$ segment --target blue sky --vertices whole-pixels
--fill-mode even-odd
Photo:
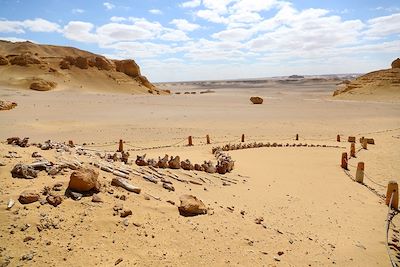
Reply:
[[[145,0],[137,1],[115,0],[101,1],[21,0],[17,1],[0,0],[0,39],[13,40],[30,40],[37,43],[73,46],[113,58],[133,58],[138,62],[144,75],[157,82],[168,81],[222,79],[251,78],[298,74],[360,73],[389,67],[392,60],[400,56],[400,1],[374,1],[370,0],[344,1],[339,0],[333,1],[239,0]]]

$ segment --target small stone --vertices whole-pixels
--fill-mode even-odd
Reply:
[[[124,226],[128,227],[129,225],[129,220],[128,219],[124,219],[122,223],[124,224]]]
[[[20,194],[19,199],[18,199],[21,204],[27,204],[32,203],[38,201],[40,197],[39,194],[31,190],[25,190]]]
[[[122,204],[118,204],[114,206],[113,209],[114,211],[118,211],[123,209],[123,205]]]
[[[257,224],[261,224],[264,220],[263,217],[259,217],[255,219],[255,223]]]
[[[21,227],[21,231],[25,231],[32,225],[28,224],[25,224]]]
[[[30,236],[28,236],[24,238],[23,241],[23,242],[27,242],[30,241],[35,240],[35,238]]]
[[[121,212],[120,217],[124,218],[128,216],[132,215],[132,211],[130,210],[125,210]]]
[[[50,195],[49,197],[48,195],[46,199],[49,204],[55,207],[56,207],[61,204],[63,200],[61,196],[57,195],[58,196],[54,196]]]
[[[123,260],[124,259],[120,258],[116,260],[115,265],[117,265],[123,261]]]
[[[33,253],[29,253],[27,254],[26,254],[21,257],[21,259],[25,261],[29,261],[33,259],[34,256]]]
[[[241,210],[240,213],[241,215],[245,215],[245,211],[243,210]]]
[[[99,203],[103,202],[103,200],[96,194],[95,193],[92,197],[92,202]]]
[[[121,200],[125,201],[126,200],[126,196],[125,195],[121,195],[120,197],[120,201]]]
[[[172,205],[175,205],[175,202],[171,200],[167,200],[166,202]]]
[[[283,251],[279,251],[277,254],[280,256],[284,254],[284,252]]]

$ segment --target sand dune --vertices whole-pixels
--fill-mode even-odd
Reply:
[[[361,76],[354,80],[350,81],[346,81],[340,84],[334,94],[334,99],[360,100],[400,102],[400,68],[397,64],[393,64],[396,61],[394,61],[391,69],[382,70],[371,72]]]
[[[161,91],[148,81],[146,77],[141,74],[139,66],[132,60],[110,60],[105,57],[71,47],[67,47],[35,44],[30,42],[16,42],[0,41],[0,85],[14,88],[33,89],[32,82],[53,82],[54,86],[43,87],[43,90],[67,90],[86,91],[109,92],[120,92],[136,94],[164,94],[167,92]]]

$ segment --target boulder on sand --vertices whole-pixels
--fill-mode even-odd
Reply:
[[[263,99],[260,97],[251,97],[250,100],[253,104],[261,104],[263,103]]]
[[[9,110],[15,108],[17,105],[17,103],[13,102],[0,100],[0,110]]]
[[[83,168],[73,172],[70,177],[70,180],[68,188],[72,191],[83,192],[93,191],[94,192],[99,192],[100,190],[100,184],[98,180],[97,181],[99,173],[96,171],[92,169],[87,168],[87,169]]]
[[[8,61],[5,57],[1,56],[0,57],[0,65],[8,65],[9,62]]]
[[[140,69],[139,67],[134,60],[115,60],[114,62],[116,66],[116,71],[124,73],[129,76],[134,78],[140,76]]]
[[[30,89],[40,91],[48,91],[56,87],[57,83],[49,81],[46,81],[41,79],[36,81],[35,81],[30,85]]]
[[[178,208],[180,215],[187,217],[188,216],[194,216],[198,215],[205,214],[207,213],[207,209],[203,202],[192,195],[185,195],[187,194],[180,196],[180,205]]]
[[[32,179],[36,178],[39,171],[28,165],[23,164],[21,163],[17,163],[11,171],[12,177],[15,178],[19,178]]]
[[[18,199],[21,204],[29,204],[38,201],[40,197],[40,195],[34,191],[30,190],[25,190],[20,194],[19,199]]]

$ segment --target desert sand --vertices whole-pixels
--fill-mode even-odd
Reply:
[[[10,262],[10,266],[85,266],[90,265],[113,266],[231,266],[390,266],[386,245],[386,218],[388,210],[383,197],[389,180],[398,180],[400,172],[400,105],[396,102],[341,100],[332,97],[338,79],[319,79],[273,79],[255,82],[231,81],[172,83],[155,85],[161,89],[169,89],[173,94],[160,96],[125,94],[111,91],[97,92],[75,89],[43,92],[5,87],[0,87],[0,98],[18,103],[14,109],[0,113],[0,161],[6,166],[0,167],[0,263]],[[116,152],[119,139],[125,140],[124,147],[130,154],[128,167],[137,170],[150,170],[134,163],[137,155],[147,154],[148,159],[167,155],[177,155],[194,163],[201,163],[205,160],[217,161],[211,151],[216,146],[241,143],[241,134],[245,135],[245,144],[256,142],[284,144],[283,147],[249,148],[227,152],[235,162],[235,170],[224,175],[178,170],[159,170],[165,174],[172,173],[181,179],[195,181],[196,185],[172,180],[175,191],[171,192],[134,174],[130,174],[130,183],[142,188],[139,195],[111,185],[113,174],[97,169],[102,187],[98,195],[104,202],[95,204],[89,196],[77,201],[67,198],[57,207],[37,202],[24,205],[17,200],[23,190],[30,189],[40,192],[44,187],[62,183],[62,191],[52,193],[63,195],[68,186],[71,169],[52,176],[42,170],[34,180],[12,178],[10,172],[17,162],[33,163],[32,153],[38,151],[44,158],[55,162],[62,158],[79,160],[85,166],[95,168],[88,163],[99,159],[92,150]],[[341,152],[349,152],[348,136],[374,138],[375,144],[357,153],[357,158],[349,159],[349,174],[355,176],[355,167],[359,161],[365,162],[365,172],[370,179],[364,178],[365,186],[352,181],[340,166]],[[6,144],[5,140],[10,136],[29,137],[32,144],[50,139],[59,142],[73,140],[76,145],[89,149],[87,155],[75,155],[76,147],[69,152],[40,149],[34,146],[23,148]],[[208,209],[208,214],[185,218],[178,213],[179,197],[184,194],[191,194],[202,200]],[[389,242],[398,246],[396,234],[399,218],[394,216],[389,234]],[[126,218],[115,215],[112,207],[119,204],[134,213]],[[254,105],[248,100],[252,96],[261,96],[264,100],[263,105]],[[49,228],[39,232],[36,226],[47,222]],[[17,203],[9,210],[5,209],[10,198]],[[20,158],[4,158],[13,150]],[[188,135],[193,136],[193,146],[187,146]],[[390,253],[395,259],[399,252],[392,247]],[[286,143],[308,145],[286,147]],[[206,144],[207,133],[211,139],[211,144]],[[362,146],[356,141],[357,151]],[[335,140],[339,133],[341,142]]]

